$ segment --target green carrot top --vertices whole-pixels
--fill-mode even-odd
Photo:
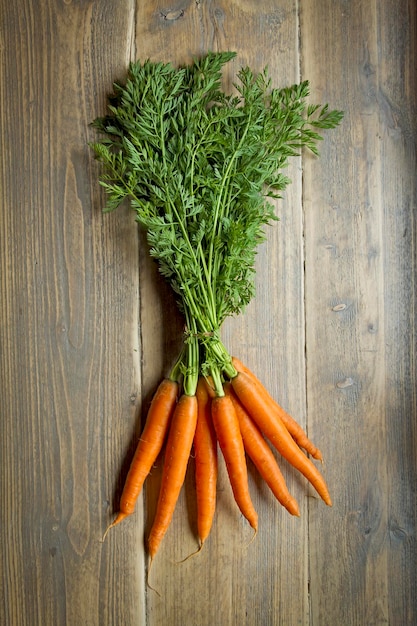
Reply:
[[[157,261],[161,272],[174,289],[189,332],[189,343],[197,342],[205,347],[205,362],[213,374],[214,364],[231,367],[230,361],[222,363],[226,357],[218,333],[226,317],[240,313],[254,296],[254,265],[257,246],[265,238],[264,227],[277,218],[270,198],[278,198],[290,181],[282,172],[291,156],[297,155],[304,146],[317,155],[317,143],[322,138],[317,130],[333,128],[341,121],[343,113],[324,106],[308,104],[309,86],[307,81],[282,89],[272,88],[267,69],[255,75],[248,67],[238,71],[234,95],[224,93],[221,84],[223,66],[237,55],[233,52],[208,53],[189,65],[176,68],[169,64],[140,61],[130,64],[126,84],[114,83],[114,92],[109,98],[109,115],[97,119],[92,123],[104,136],[101,141],[91,144],[97,158],[104,166],[100,181],[107,193],[106,211],[114,210],[125,198],[129,199],[138,221],[146,230],[151,254]],[[195,369],[199,359],[199,349],[194,345],[189,354],[189,367]]]

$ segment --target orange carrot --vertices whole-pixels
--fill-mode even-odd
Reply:
[[[200,377],[204,380],[206,390],[210,398],[212,399],[217,396],[216,395],[215,386],[211,376],[204,376]]]
[[[242,513],[256,532],[258,525],[258,517],[251,500],[249,491],[247,469],[244,447],[238,420],[234,406],[230,396],[216,396],[212,401],[212,418],[218,441],[224,457],[230,481],[236,502]]]
[[[178,382],[167,378],[161,381],[153,397],[148,413],[144,429],[142,433],[129,469],[121,497],[118,514],[113,522],[107,528],[106,532],[134,512],[135,505],[143,484],[162,448],[175,407],[178,394]]]
[[[197,507],[197,527],[201,547],[207,538],[210,532],[214,516],[216,504],[217,460],[217,441],[211,417],[211,400],[205,380],[200,376],[196,392],[198,407],[197,425],[194,438],[195,472]]]
[[[331,505],[331,499],[324,478],[312,462],[300,449],[291,436],[281,419],[271,412],[270,404],[266,398],[259,392],[259,388],[250,376],[244,372],[239,372],[231,381],[234,390],[239,399],[259,428],[281,454],[285,458],[309,480],[326,504]]]
[[[230,383],[226,383],[224,386],[225,393],[231,397],[234,404],[239,423],[245,449],[247,453],[263,478],[266,482],[279,502],[293,515],[298,516],[300,515],[298,504],[289,491],[284,478],[273,453],[261,433],[259,429],[250,417],[234,392]]]
[[[195,433],[197,420],[197,399],[195,395],[191,396],[183,394],[179,400],[172,418],[165,452],[160,491],[155,518],[150,533],[148,543],[150,558],[153,560],[171,521],[179,495],[184,481],[189,458]]]
[[[258,391],[263,394],[267,398],[271,405],[271,410],[275,411],[286,427],[296,442],[296,443],[317,460],[323,461],[322,452],[315,446],[307,436],[305,432],[302,428],[271,396],[266,388],[250,369],[245,366],[240,360],[233,356],[232,362],[236,370],[248,374],[259,387]]]

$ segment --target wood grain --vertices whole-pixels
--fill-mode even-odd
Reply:
[[[336,133],[335,141],[324,144],[322,161],[304,161],[304,202],[306,218],[306,308],[309,427],[315,438],[324,441],[328,459],[333,458],[329,480],[336,499],[331,517],[317,507],[310,510],[310,568],[318,573],[311,580],[313,614],[320,624],[353,623],[388,624],[413,623],[413,595],[416,590],[416,547],[409,534],[416,522],[415,481],[415,345],[415,241],[409,240],[415,215],[415,157],[416,123],[409,116],[416,106],[415,77],[408,73],[412,70],[416,19],[415,3],[385,2],[377,5],[361,2],[346,5],[322,2],[319,8],[305,7],[301,15],[301,38],[304,43],[303,70],[314,86],[313,96],[330,101],[347,112],[342,130]],[[398,554],[405,549],[410,560],[407,567]],[[399,324],[398,313],[406,309],[408,319]],[[319,40],[311,34],[324,27],[324,38]],[[327,565],[339,558],[340,566],[336,572]],[[401,589],[403,576],[407,576],[407,589]],[[394,540],[393,527],[402,539]],[[396,121],[397,112],[404,119]],[[392,76],[400,77],[390,84]]]
[[[140,528],[127,530],[113,550],[102,549],[101,536],[112,508],[121,455],[130,445],[140,394],[138,338],[137,235],[125,213],[104,221],[101,212],[102,196],[95,183],[96,169],[86,142],[92,139],[88,125],[102,106],[112,78],[129,61],[133,16],[131,3],[123,2],[100,11],[94,3],[29,2],[16,5],[1,2],[2,46],[1,98],[2,154],[1,264],[2,270],[1,322],[2,471],[1,475],[2,581],[1,624],[97,624],[134,621],[143,613],[143,557],[128,550],[129,543],[141,541]]]
[[[170,3],[123,1],[22,0],[18,5],[0,0],[0,194],[0,462],[0,623],[15,626],[96,625],[313,625],[414,624],[417,616],[416,467],[416,172],[417,90],[415,69],[417,12],[414,0],[294,3],[290,0],[174,0]],[[309,78],[312,100],[346,110],[343,125],[325,136],[319,160],[306,154],[292,161],[288,173],[293,182],[276,206],[281,221],[271,227],[257,258],[257,295],[243,316],[226,322],[222,336],[229,349],[253,369],[276,397],[308,431],[325,455],[324,470],[335,504],[327,509],[297,474],[281,462],[290,489],[300,503],[301,519],[291,518],[275,501],[250,464],[250,488],[261,521],[258,537],[250,544],[251,531],[235,506],[223,462],[220,467],[217,514],[210,538],[199,557],[177,563],[196,548],[196,519],[192,461],[175,517],[152,569],[151,581],[161,596],[146,587],[147,561],[145,542],[158,496],[161,463],[156,464],[134,515],[100,541],[114,513],[145,413],[159,379],[168,372],[181,343],[182,321],[171,293],[148,256],[146,244],[127,206],[106,217],[100,212],[105,200],[97,182],[98,170],[87,144],[96,137],[88,123],[103,113],[113,80],[124,77],[129,60],[137,57],[183,63],[206,50],[237,50],[223,81],[229,89],[239,66],[268,67],[277,86]]]

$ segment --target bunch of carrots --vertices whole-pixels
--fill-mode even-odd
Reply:
[[[246,455],[250,457],[279,502],[293,515],[300,515],[297,503],[289,492],[270,445],[307,478],[327,505],[332,504],[325,481],[310,457],[320,461],[323,457],[298,424],[274,401],[259,380],[237,359],[232,357],[221,341],[220,330],[225,318],[241,313],[254,295],[255,254],[258,244],[265,238],[264,227],[276,219],[273,205],[268,199],[276,199],[290,181],[281,173],[288,160],[305,147],[317,155],[318,129],[335,128],[343,113],[307,103],[308,83],[272,90],[266,70],[256,75],[248,68],[240,70],[235,88],[238,95],[226,95],[221,88],[222,67],[236,56],[233,52],[209,53],[185,67],[147,61],[130,64],[126,84],[115,83],[109,102],[109,114],[92,123],[105,138],[91,146],[104,168],[100,181],[107,193],[106,211],[113,210],[128,198],[140,225],[145,229],[151,254],[174,291],[185,322],[184,347],[169,376],[161,382],[155,394],[125,484],[118,513],[110,529],[132,513],[145,480],[165,445],[162,479],[156,513],[148,541],[150,558],[154,558],[170,523],[186,473],[189,456],[194,448],[199,543],[201,548],[209,535],[215,510],[218,446],[223,454],[236,504],[256,533],[259,521],[249,493]]]
[[[119,511],[109,530],[132,513],[146,478],[165,445],[165,456],[160,491],[155,518],[148,539],[149,555],[153,559],[170,524],[185,477],[190,454],[194,449],[197,508],[197,530],[201,549],[211,530],[216,504],[218,445],[224,457],[235,500],[240,510],[256,533],[258,528],[258,517],[249,493],[246,453],[278,500],[292,515],[299,516],[299,506],[289,491],[277,461],[265,438],[267,438],[281,455],[307,478],[325,503],[330,506],[331,500],[324,478],[305,452],[322,462],[322,455],[299,425],[270,395],[258,378],[238,358],[231,358],[231,364],[236,374],[223,382],[223,395],[216,393],[211,380],[201,375],[198,379],[195,395],[182,394],[175,367],[170,377],[161,382],[152,400],[145,425],[132,461],[121,497]]]

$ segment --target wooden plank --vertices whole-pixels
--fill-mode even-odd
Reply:
[[[411,0],[402,4],[400,12],[396,3],[391,0],[382,6],[378,18],[378,29],[380,33],[379,80],[378,102],[380,107],[381,147],[381,178],[384,202],[384,232],[389,233],[383,240],[384,263],[386,387],[387,475],[388,552],[387,558],[389,619],[392,624],[411,623],[417,619],[417,542],[416,538],[417,518],[416,487],[417,465],[417,405],[416,386],[417,318],[416,295],[417,258],[416,253],[417,227],[416,222],[417,188],[416,180],[417,110],[417,78],[415,61],[417,50],[417,5]],[[387,52],[394,49],[398,52],[393,59]]]
[[[128,547],[141,539],[140,529],[126,528],[116,544],[103,546],[100,539],[108,519],[120,465],[115,461],[130,444],[140,390],[137,333],[138,306],[137,287],[137,236],[123,211],[112,219],[103,219],[100,206],[103,198],[97,187],[97,171],[86,142],[93,138],[87,124],[100,113],[113,76],[125,68],[130,57],[133,22],[133,3],[124,1],[116,4],[31,2],[2,3],[1,142],[1,347],[1,519],[2,571],[0,620],[1,624],[74,624],[135,623],[143,614],[143,557]]]
[[[251,468],[251,489],[260,518],[260,529],[257,539],[248,546],[251,535],[233,500],[226,473],[222,464],[219,480],[218,509],[212,535],[199,557],[182,564],[177,562],[196,548],[194,495],[191,463],[188,481],[179,503],[171,526],[153,566],[151,581],[162,597],[149,593],[147,603],[149,624],[171,623],[222,624],[295,624],[308,622],[306,515],[307,486],[288,467],[283,467],[290,487],[300,501],[303,518],[293,519],[277,505]],[[296,161],[289,170],[294,183],[277,207],[282,220],[268,232],[268,241],[260,250],[258,262],[257,298],[243,317],[226,323],[222,333],[226,346],[250,365],[280,399],[301,421],[305,420],[302,249],[301,175],[300,164]],[[178,63],[187,62],[195,55],[208,50],[231,49],[239,53],[229,69],[224,82],[230,85],[236,71],[247,63],[256,70],[268,65],[275,84],[279,86],[295,82],[298,78],[298,19],[293,2],[282,2],[278,8],[273,0],[254,4],[246,2],[202,2],[176,3],[163,11],[155,2],[141,6],[137,14],[137,57]],[[172,326],[172,301],[155,277],[145,253],[141,262],[141,316],[144,368],[144,397],[148,397],[163,373],[167,371],[174,355],[173,345],[167,347],[166,340]],[[155,509],[159,482],[160,466],[148,483],[146,494],[147,532]],[[173,337],[181,325],[174,315]]]
[[[324,144],[321,161],[304,159],[304,201],[306,220],[306,313],[307,335],[308,425],[315,438],[325,443],[329,479],[335,502],[332,514],[312,506],[310,510],[310,556],[312,622],[322,624],[406,624],[415,622],[416,607],[415,474],[416,443],[415,352],[415,239],[415,179],[416,99],[414,65],[416,16],[414,3],[370,3],[360,0],[347,4],[322,1],[319,6],[303,5],[301,16],[302,72],[311,79],[314,97],[346,110],[346,117],[335,141]]]

